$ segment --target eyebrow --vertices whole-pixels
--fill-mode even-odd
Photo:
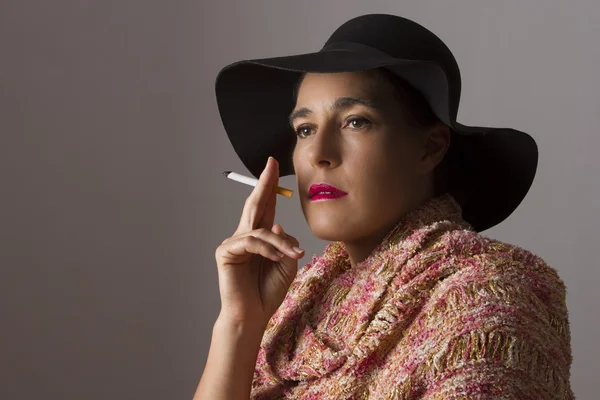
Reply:
[[[334,111],[349,108],[356,105],[363,105],[377,112],[379,109],[374,101],[370,99],[357,97],[339,97],[329,108],[330,111]],[[312,110],[305,107],[299,109],[292,112],[288,119],[289,123],[293,128],[293,123],[295,119],[305,117],[312,114]]]

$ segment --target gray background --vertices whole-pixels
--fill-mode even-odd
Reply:
[[[236,60],[317,51],[337,26],[356,15],[375,12],[395,13],[415,20],[438,34],[455,54],[462,72],[463,88],[458,120],[464,124],[514,127],[528,132],[539,142],[540,154],[539,170],[528,197],[505,222],[483,233],[534,251],[557,269],[567,286],[573,349],[572,386],[579,399],[596,398],[600,331],[597,290],[600,285],[598,172],[600,82],[597,73],[600,62],[600,5],[593,1],[330,1],[96,1],[0,1],[0,258],[1,366],[0,399],[191,399],[206,362],[212,325],[220,308],[214,252],[217,245],[234,231],[249,187],[221,177],[224,169],[247,173],[231,148],[218,115],[214,95],[214,78],[221,67]],[[326,244],[312,236],[295,198],[279,197],[277,219],[307,250],[302,266]],[[282,178],[281,185],[295,188],[294,176]]]

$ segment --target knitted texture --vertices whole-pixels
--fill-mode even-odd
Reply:
[[[329,243],[320,257],[316,255],[298,272],[282,304],[270,320],[263,336],[257,359],[251,393],[251,400],[283,399],[575,399],[570,386],[571,347],[565,285],[555,270],[534,254],[519,247],[480,235],[463,219],[460,204],[448,193],[431,199],[404,215],[368,257],[352,268],[342,241]]]

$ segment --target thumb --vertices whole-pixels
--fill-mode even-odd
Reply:
[[[294,246],[299,246],[299,242],[294,236],[290,235],[285,232],[280,224],[274,224],[272,228],[272,232],[280,236],[288,241]]]
[[[287,240],[289,237],[283,229],[281,225],[279,224],[274,224],[271,230],[272,230],[272,232],[282,237],[282,238]]]

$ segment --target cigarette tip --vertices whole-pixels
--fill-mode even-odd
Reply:
[[[231,172],[232,171],[225,171],[224,170],[223,175],[227,177]]]

